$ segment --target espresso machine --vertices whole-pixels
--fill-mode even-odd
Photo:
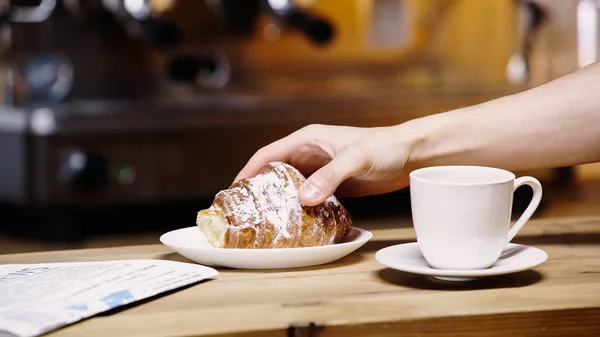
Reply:
[[[299,113],[305,108],[289,99],[260,95],[248,83],[243,60],[238,49],[241,42],[254,32],[258,18],[265,17],[279,30],[293,31],[314,48],[323,48],[335,38],[335,28],[328,18],[288,1],[238,0],[197,1],[101,0],[17,0],[7,3],[2,12],[2,106],[0,113],[0,201],[28,217],[34,217],[32,226],[19,231],[54,240],[80,240],[92,229],[90,211],[109,214],[106,210],[176,204],[190,206],[182,211],[170,210],[164,222],[171,226],[194,222],[195,212],[208,205],[216,192],[227,187],[248,158],[261,146],[311,122],[311,116],[303,119],[277,120],[283,105],[289,113]],[[106,216],[99,227],[124,220],[120,215]],[[3,229],[11,230],[15,223],[25,223],[20,220],[0,223]],[[143,227],[145,210],[132,212]],[[135,224],[117,224],[116,227],[135,227]]]

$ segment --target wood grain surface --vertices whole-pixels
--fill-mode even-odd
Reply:
[[[55,337],[87,336],[284,336],[596,336],[600,334],[600,217],[535,220],[526,225],[513,242],[531,245],[545,250],[550,257],[547,262],[532,270],[465,283],[447,283],[430,278],[391,270],[374,261],[374,252],[389,245],[414,241],[414,229],[408,228],[374,230],[374,238],[357,252],[335,263],[311,268],[271,271],[221,270],[218,278],[121,310],[100,315],[48,334]],[[138,246],[8,255],[0,256],[0,263],[48,262],[151,258],[187,261],[160,245]]]

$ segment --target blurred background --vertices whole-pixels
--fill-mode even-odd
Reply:
[[[536,86],[596,61],[598,2],[588,0],[138,0],[2,0],[0,10],[0,253],[72,248],[157,243],[162,232],[195,224],[196,211],[209,206],[216,192],[228,186],[255,150],[310,123],[364,126],[394,125],[411,119],[485,101]],[[600,213],[600,170],[594,165],[517,173],[537,176],[545,186],[545,197],[536,217]],[[411,226],[408,189],[381,196],[343,200],[360,227]],[[516,216],[528,204],[531,191],[526,187],[518,190],[514,205]]]

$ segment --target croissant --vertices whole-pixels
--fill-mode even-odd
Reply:
[[[352,222],[350,214],[333,195],[317,206],[306,206],[301,204],[298,197],[299,190],[306,178],[295,168],[283,162],[270,162],[261,168],[255,177],[239,180],[228,188],[217,193],[211,206],[198,212],[196,222],[199,229],[206,237],[209,243],[215,248],[290,248],[328,245],[338,243],[345,235]]]

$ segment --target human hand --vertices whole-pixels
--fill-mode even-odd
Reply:
[[[408,174],[405,169],[413,140],[397,132],[395,127],[362,128],[358,127],[318,125],[309,125],[258,150],[251,158],[235,179],[235,181],[254,176],[262,166],[272,161],[282,161],[291,164],[308,177],[299,194],[300,201],[307,206],[313,206],[322,202],[335,192],[339,196],[364,196],[392,192],[408,185]]]

